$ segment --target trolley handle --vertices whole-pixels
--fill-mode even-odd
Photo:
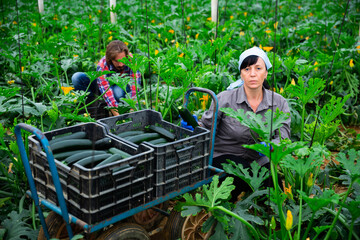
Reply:
[[[44,230],[46,238],[50,239],[48,231],[42,211],[40,206],[39,199],[36,188],[34,180],[25,148],[23,140],[21,134],[21,129],[23,129],[34,134],[40,141],[46,153],[49,166],[52,176],[53,181],[56,191],[57,196],[61,210],[61,214],[65,222],[68,233],[70,240],[73,236],[72,230],[70,224],[70,219],[62,189],[59,178],[58,172],[55,163],[53,154],[48,141],[44,134],[38,129],[32,126],[22,123],[20,123],[15,126],[15,133],[17,145],[18,145],[22,161],[28,181],[30,186],[31,194],[39,213],[40,220]]]
[[[211,95],[213,102],[214,100],[213,109],[213,113],[211,131],[210,156],[209,154],[209,169],[213,170],[217,172],[223,172],[223,170],[221,169],[216,168],[212,166],[213,156],[214,147],[216,130],[217,122],[218,110],[219,108],[218,103],[218,99],[215,93],[209,89],[197,87],[192,87],[186,91],[184,98],[184,105],[182,105],[186,108],[188,104],[188,100],[191,93],[194,92],[202,92]]]

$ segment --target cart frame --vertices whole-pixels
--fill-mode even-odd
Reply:
[[[50,237],[41,206],[42,205],[62,216],[66,224],[66,228],[70,239],[74,236],[70,224],[73,223],[82,227],[85,233],[92,233],[97,231],[117,222],[162,203],[168,200],[196,189],[197,188],[212,181],[211,171],[220,174],[224,171],[212,166],[214,144],[215,140],[216,127],[218,110],[218,99],[214,92],[208,89],[196,87],[193,87],[186,91],[184,98],[184,107],[187,107],[189,97],[192,92],[202,92],[211,95],[214,102],[214,108],[210,140],[210,148],[208,168],[209,169],[207,178],[192,185],[183,188],[177,191],[171,192],[152,201],[95,224],[88,224],[72,215],[68,211],[59,178],[58,172],[55,163],[53,154],[48,141],[44,134],[38,129],[32,126],[22,123],[16,125],[14,130],[22,161],[28,181],[31,190],[26,192],[34,201],[39,215],[40,221],[47,239],[50,239]],[[59,207],[42,198],[39,198],[30,166],[21,134],[22,129],[32,133],[39,139],[45,151],[56,192],[57,198],[59,203]]]

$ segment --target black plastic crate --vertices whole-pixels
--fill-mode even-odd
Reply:
[[[169,122],[163,120],[160,113],[152,110],[143,110],[132,113],[125,114],[118,116],[101,119],[97,121],[104,125],[108,130],[109,134],[119,139],[135,146],[138,146],[116,135],[122,132],[136,130],[144,130],[146,126],[151,125],[159,126],[173,133],[176,137],[176,141],[158,145],[154,145],[148,142],[143,142],[154,149],[154,176],[156,189],[155,190],[155,197],[161,197],[171,192],[168,191],[175,191],[179,190],[183,187],[193,184],[192,174],[196,174],[200,176],[197,181],[205,180],[208,167],[210,139],[210,131],[202,127],[198,127],[193,131],[183,128]],[[166,188],[167,185],[173,187]]]
[[[153,167],[154,153],[152,148],[143,144],[138,146],[131,145],[125,142],[108,135],[104,127],[98,123],[85,123],[74,126],[60,129],[44,133],[49,141],[56,136],[71,132],[73,133],[82,131],[87,132],[88,138],[94,142],[107,136],[112,139],[112,146],[133,155],[131,157],[103,166],[89,169],[75,163],[71,167],[67,166],[55,159],[55,163],[58,171],[60,181],[69,213],[89,224],[93,224],[122,213],[113,209],[124,209],[122,212],[130,210],[133,206],[127,202],[135,202],[140,206],[154,199]],[[34,135],[29,137],[29,158],[37,190],[40,196],[54,204],[59,206],[54,186],[45,151],[43,151],[40,143]],[[119,170],[119,167],[123,167],[128,166]]]

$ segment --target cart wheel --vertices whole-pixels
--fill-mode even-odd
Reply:
[[[165,216],[165,215],[160,212],[153,209],[148,209],[134,215],[130,217],[129,222],[131,222],[136,223],[140,225],[148,231],[150,231],[152,227],[157,226],[162,220]],[[155,207],[163,211],[167,211],[169,205],[168,201],[166,201],[156,206]]]
[[[51,238],[55,238],[61,240],[65,240],[69,239],[65,221],[63,220],[62,216],[52,211],[51,211],[45,220],[48,230],[49,234]],[[73,231],[73,235],[79,234],[83,233],[83,228],[75,224],[71,223],[71,226]],[[46,237],[42,226],[39,231],[38,240],[46,240]],[[88,239],[95,239],[95,233],[88,235]]]
[[[172,211],[169,217],[167,224],[165,228],[165,234],[167,234],[169,240],[175,240],[179,239],[186,240],[205,240],[210,237],[212,233],[212,229],[206,233],[203,233],[201,230],[203,223],[209,218],[209,214],[203,211],[194,216],[191,215],[187,217],[182,217],[180,212]]]
[[[105,231],[96,238],[98,240],[150,240],[150,237],[148,233],[144,228],[137,224],[133,223],[123,223],[115,225],[114,226]]]

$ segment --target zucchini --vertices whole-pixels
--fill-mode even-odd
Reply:
[[[118,134],[117,135],[117,136],[122,138],[130,136],[133,136],[145,133],[144,131],[140,130],[134,130],[132,131],[128,131],[122,132]]]
[[[156,145],[160,144],[167,143],[167,140],[164,138],[157,138],[159,139],[155,139],[147,142],[151,143],[150,144]]]
[[[70,156],[74,155],[75,154],[83,152],[85,150],[76,150],[72,151],[67,151],[54,154],[53,154],[55,159],[59,160],[63,160]]]
[[[147,128],[150,130],[154,132],[158,133],[162,136],[169,140],[174,141],[176,137],[175,134],[174,134],[167,130],[162,127],[153,125],[151,125]]]
[[[110,148],[112,145],[112,139],[108,137],[104,137],[104,138],[97,140],[94,145],[95,145],[95,149],[99,150],[106,149]]]
[[[62,141],[61,141],[54,143],[51,147],[53,153],[68,151],[73,150],[87,149],[91,149],[92,145],[92,141],[88,139],[70,139]]]
[[[62,135],[59,135],[54,138],[53,139],[49,141],[49,145],[51,145],[57,142],[70,139],[85,139],[87,137],[87,133],[85,132],[75,132],[77,133],[74,133],[70,134],[72,133],[65,135],[66,134]]]
[[[110,147],[109,152],[113,154],[117,154],[121,156],[121,157],[125,159],[126,158],[131,157],[132,155],[117,148],[113,148],[115,147],[111,148]]]
[[[77,162],[75,163],[84,167],[86,167],[88,165],[97,163],[98,162],[104,160],[109,157],[113,155],[112,154],[106,153],[105,154],[101,154],[97,155],[89,156],[80,160]]]
[[[77,153],[73,155],[68,157],[65,159],[64,160],[68,165],[80,160],[86,157],[92,156],[95,155],[103,154],[107,153],[105,151],[87,150],[83,150],[79,153]]]
[[[103,161],[96,165],[95,167],[99,167],[110,163],[123,159],[122,158],[120,154],[114,154],[107,158]]]
[[[156,133],[145,133],[143,134],[137,135],[127,139],[127,140],[136,144],[140,143],[144,141],[149,141],[160,137],[160,134]]]
[[[194,129],[199,126],[197,121],[195,120],[193,116],[187,108],[182,106],[179,106],[178,109],[178,111],[182,119],[194,128]]]

